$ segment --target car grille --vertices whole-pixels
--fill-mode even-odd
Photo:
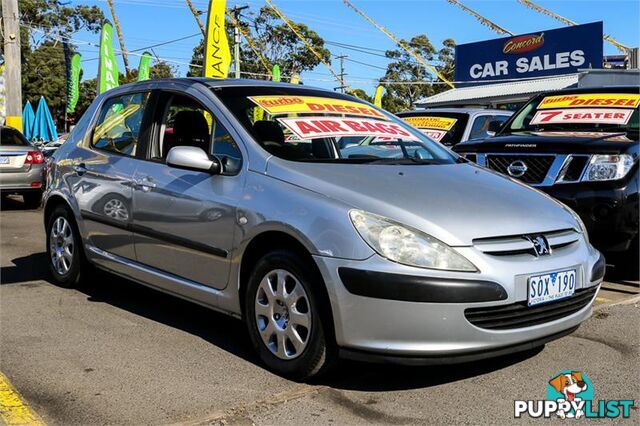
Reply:
[[[525,255],[536,256],[533,244],[521,235],[515,236],[505,236],[482,238],[473,239],[472,243],[475,248],[486,254],[494,256],[516,256]],[[557,250],[570,246],[579,241],[579,234],[573,229],[558,230],[543,232],[536,234],[531,234],[531,236],[543,235],[547,240],[552,255],[556,249]]]
[[[523,175],[517,178],[529,184],[539,184],[543,182],[555,158],[553,155],[497,155],[493,154],[486,157],[486,164],[488,168],[492,169],[509,176],[508,169],[511,164],[516,161],[521,161],[526,164],[527,170]]]
[[[598,286],[587,289],[577,290],[573,297],[529,308],[526,301],[507,305],[466,309],[464,313],[466,318],[471,324],[484,329],[499,330],[524,328],[557,320],[575,313],[587,306],[596,294]]]

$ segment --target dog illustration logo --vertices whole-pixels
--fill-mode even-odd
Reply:
[[[578,403],[584,400],[577,395],[584,394],[589,388],[591,395],[593,392],[586,379],[580,371],[570,371],[561,373],[554,377],[549,381],[549,385],[558,393],[563,396],[555,399],[560,402],[565,401],[571,403],[573,402]],[[572,410],[574,409],[564,410],[561,408],[556,412],[557,416],[563,419],[566,418],[574,418],[578,419],[584,416],[584,412],[582,409]],[[584,398],[588,399],[592,398]]]

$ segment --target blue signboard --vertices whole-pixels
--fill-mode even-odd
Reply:
[[[574,73],[583,68],[602,68],[603,60],[603,22],[585,24],[480,42],[457,45],[455,55],[455,80],[459,82],[489,83],[504,80],[547,76]]]

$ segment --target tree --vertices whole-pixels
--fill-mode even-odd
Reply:
[[[283,74],[287,75],[313,69],[321,62],[287,25],[283,23],[271,8],[264,6],[258,13],[252,12],[251,24],[243,23],[243,28],[255,41],[260,52],[269,65],[278,64]],[[263,74],[267,72],[258,57],[246,43],[243,36],[240,50],[241,70],[248,73]],[[326,61],[330,61],[330,51],[324,47],[324,40],[314,31],[302,23],[293,23],[297,29],[321,56]],[[204,54],[204,42],[203,40],[194,48],[193,52],[189,76],[202,76],[202,69],[192,65],[202,65]],[[230,43],[233,43],[232,25],[227,25],[227,31]],[[268,78],[265,76],[251,75],[252,78]]]
[[[406,82],[408,84],[387,84],[385,93],[382,100],[383,107],[392,112],[398,112],[412,108],[417,100],[447,90],[448,86],[444,85],[425,67],[419,63],[404,49],[399,48],[395,50],[388,50],[385,55],[392,60],[387,67],[387,71],[380,81]],[[401,40],[419,54],[422,58],[429,62],[435,61],[437,56],[438,63],[434,67],[446,78],[452,81],[455,42],[451,39],[444,40],[442,49],[438,51],[424,34],[413,37],[410,41]]]
[[[72,53],[75,49],[72,40],[73,34],[81,30],[98,33],[105,19],[103,12],[96,6],[79,5],[71,6],[69,2],[57,0],[19,0],[21,32],[22,79],[23,99],[37,102],[40,96],[44,96],[58,125],[62,125],[66,103],[67,84],[66,77],[66,65],[63,47],[63,40],[69,40],[69,49]]]
[[[53,118],[57,121],[59,126],[63,124],[64,113],[66,106],[67,83],[66,76],[66,65],[62,43],[50,40],[42,43],[34,50],[28,54],[22,68],[22,85],[23,99],[31,102],[35,109],[40,96],[44,96],[52,113]]]
[[[175,77],[176,71],[175,67],[171,65],[164,61],[160,61],[150,66],[149,77],[151,79],[167,78],[171,78]],[[121,74],[120,80],[121,84],[137,81],[138,77],[138,69],[132,69],[128,78]]]

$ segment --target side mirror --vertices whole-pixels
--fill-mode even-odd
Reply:
[[[491,121],[488,126],[487,133],[489,136],[493,136],[502,129],[503,122],[499,121]]]
[[[209,157],[205,151],[198,147],[184,146],[178,146],[170,149],[166,159],[166,164],[172,167],[196,171],[206,172],[212,174],[221,174],[221,164],[217,159]]]

